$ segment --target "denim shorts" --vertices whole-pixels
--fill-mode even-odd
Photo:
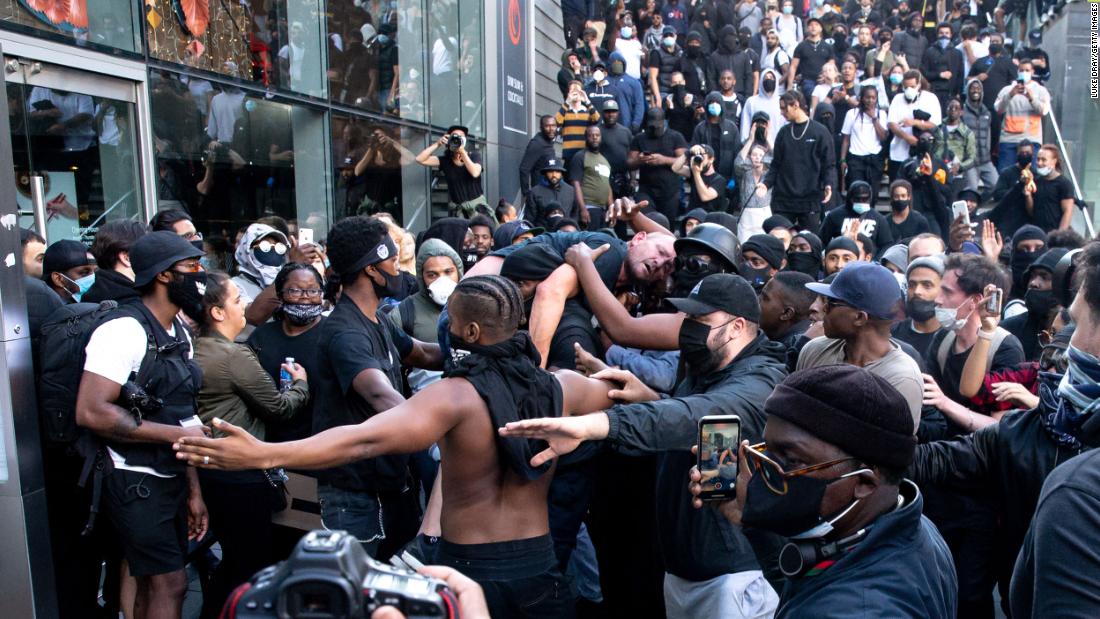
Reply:
[[[376,493],[359,490],[347,490],[325,485],[318,485],[318,494],[321,512],[322,524],[326,529],[347,531],[357,538],[371,556],[375,556],[379,543],[386,537],[383,521],[382,505]]]

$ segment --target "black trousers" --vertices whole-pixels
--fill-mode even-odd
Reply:
[[[872,201],[878,194],[883,174],[883,165],[881,153],[876,155],[857,156],[849,153],[846,160],[847,168],[846,187],[850,188],[852,183],[861,180],[870,184],[872,189]]]
[[[271,520],[273,509],[273,487],[258,471],[245,472],[253,475],[253,481],[240,481],[242,474],[203,470],[199,473],[202,492],[209,515],[210,534],[214,535],[222,549],[222,559],[204,592],[202,619],[216,619],[230,593],[260,570],[274,562],[273,550],[273,527]]]

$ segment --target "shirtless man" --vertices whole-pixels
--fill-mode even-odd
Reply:
[[[548,526],[547,497],[554,466],[551,462],[534,468],[528,464],[538,449],[535,443],[520,439],[499,439],[495,429],[512,420],[588,413],[610,407],[609,384],[568,371],[551,374],[537,369],[538,358],[526,332],[516,332],[524,311],[517,287],[499,275],[464,279],[449,297],[450,335],[454,353],[470,353],[458,359],[444,379],[429,386],[410,399],[357,425],[338,426],[303,440],[283,443],[264,443],[231,424],[216,419],[213,426],[228,435],[223,439],[178,441],[178,457],[205,468],[236,470],[279,467],[302,470],[326,468],[386,454],[419,452],[438,442],[442,452],[442,536],[435,562],[460,569],[484,588],[492,616],[559,617],[572,608],[568,587],[557,568]]]

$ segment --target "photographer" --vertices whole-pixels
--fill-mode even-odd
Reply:
[[[460,124],[447,128],[447,133],[435,143],[428,146],[415,157],[416,161],[425,167],[439,167],[447,182],[451,215],[469,218],[474,215],[479,204],[489,208],[483,191],[481,177],[483,169],[480,156],[476,151],[468,152],[466,148],[469,130]],[[439,148],[444,148],[448,152],[444,157],[433,154]]]
[[[725,177],[715,171],[714,164],[714,150],[708,145],[696,145],[692,146],[689,152],[678,157],[672,167],[673,172],[690,179],[691,184],[688,211],[699,208],[709,212],[726,210],[725,188],[727,183]]]

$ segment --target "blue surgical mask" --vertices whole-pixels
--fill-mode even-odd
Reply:
[[[62,275],[64,278],[78,287],[78,291],[75,293],[70,293],[75,302],[80,302],[82,298],[94,284],[96,276],[94,272],[77,280],[73,280],[63,274]]]
[[[855,213],[861,215],[870,211],[871,207],[869,203],[853,203],[852,208]]]
[[[722,105],[718,103],[709,103],[706,108],[709,115],[713,116],[717,116],[721,115],[722,111]]]
[[[246,100],[244,103],[244,107],[246,111],[251,112],[256,109],[256,105],[255,101],[251,100]]]
[[[785,14],[789,15],[793,13],[793,7],[789,6],[786,6],[782,7],[782,12]]]
[[[901,84],[903,80],[903,74],[890,74],[889,79],[890,83],[896,85]]]
[[[623,26],[620,31],[620,37],[626,39],[632,38],[633,34],[632,28],[628,26]]]
[[[1026,83],[1030,82],[1032,77],[1031,72],[1023,71],[1018,72],[1017,79]]]
[[[388,35],[383,34],[379,34],[376,39],[378,43],[384,45],[388,43],[390,39],[389,39]]]
[[[662,38],[663,45],[667,47],[673,47],[676,43],[676,37],[670,36]]]

